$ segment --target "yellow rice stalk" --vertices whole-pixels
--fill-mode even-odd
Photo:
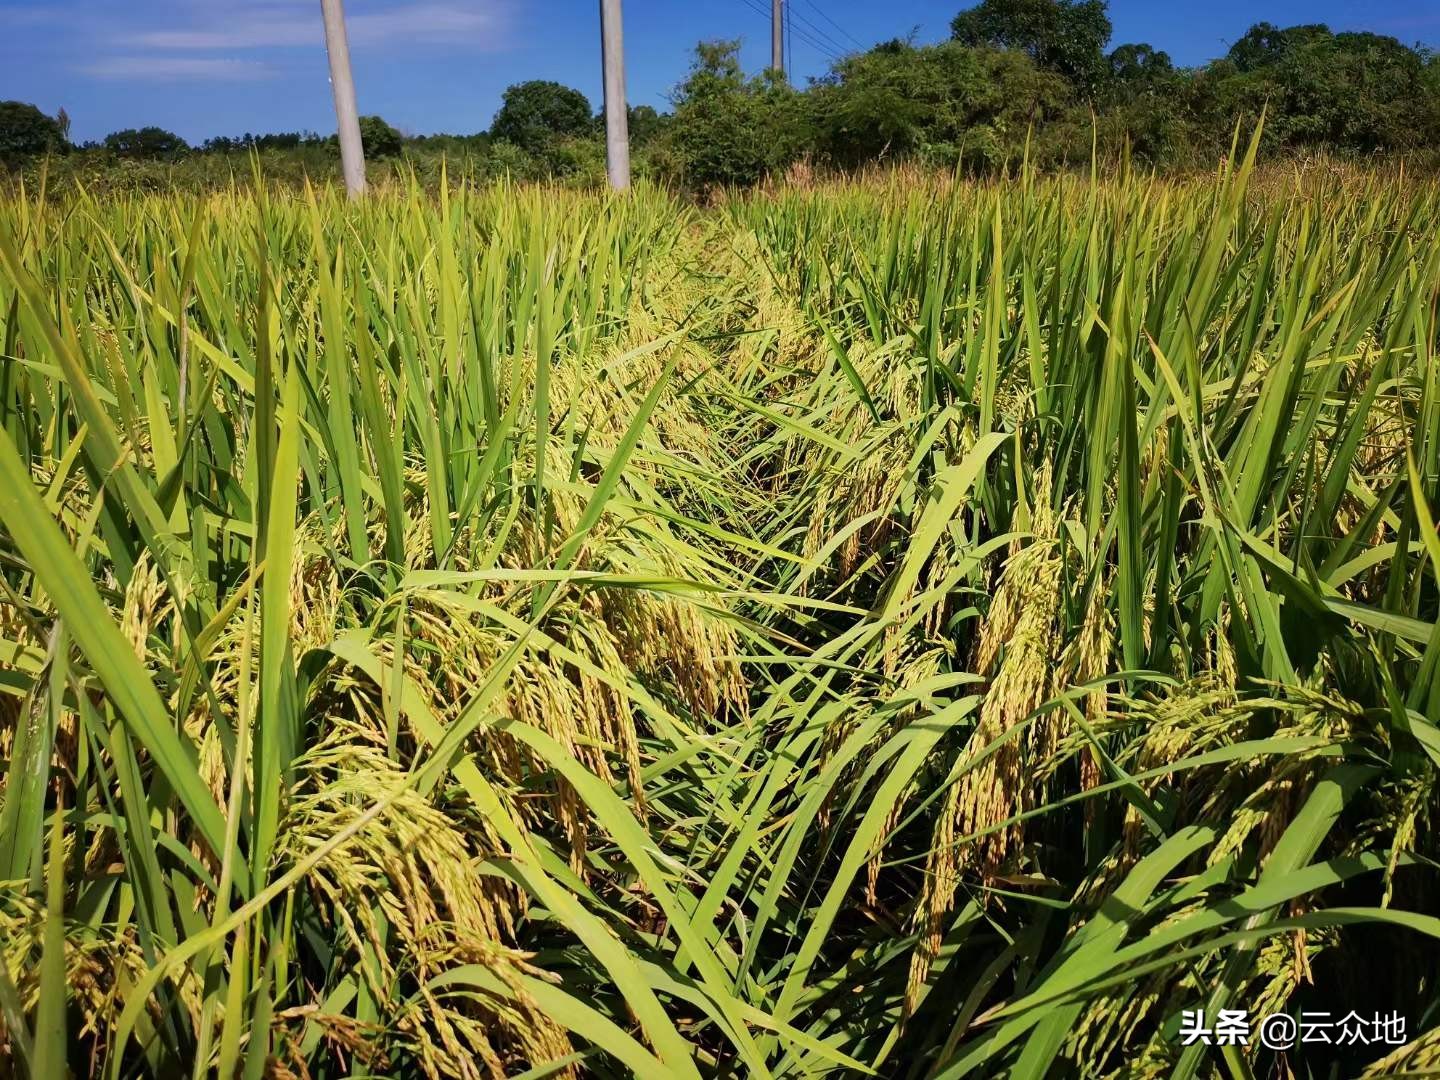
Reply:
[[[397,976],[415,981],[421,992],[397,1023],[416,1045],[428,1077],[459,1076],[469,1080],[506,1075],[506,1061],[516,1054],[523,1060],[544,1060],[569,1053],[569,1038],[525,995],[519,976],[544,976],[512,945],[520,902],[514,888],[478,871],[480,862],[488,853],[475,847],[476,836],[419,794],[407,789],[381,816],[362,829],[353,843],[332,853],[320,863],[308,884],[322,896],[359,958],[368,944],[381,966],[379,971],[357,964],[378,1001],[390,999]],[[377,795],[402,782],[403,773],[363,727],[338,723],[329,737],[304,755],[301,780],[282,835],[296,857],[357,817]],[[508,997],[483,995],[483,1004],[433,994],[424,988],[437,974],[466,963],[482,965],[511,989]]]
[[[1405,1045],[1371,1063],[1362,1073],[1361,1077],[1403,1076],[1428,1077],[1440,1074],[1440,1028],[1432,1028]]]
[[[65,950],[66,981],[80,1020],[78,1035],[95,1035],[108,1031],[126,1004],[125,993],[149,967],[132,927],[120,936],[74,923],[66,925]],[[45,910],[42,901],[25,894],[28,882],[0,882],[0,959],[24,1009],[33,1010],[41,992],[39,967]],[[182,978],[171,984],[193,1018],[200,1017],[200,989],[195,979]],[[4,1045],[3,1026],[0,1022],[0,1046]]]
[[[912,959],[906,1005],[912,1010],[942,941],[944,920],[952,906],[962,871],[974,868],[984,879],[993,879],[1008,856],[1019,846],[1023,834],[1019,825],[993,828],[1026,807],[1030,794],[1024,766],[1025,747],[1019,737],[1005,737],[1044,701],[1051,687],[1054,622],[1059,606],[1059,584],[1062,566],[1053,535],[1053,521],[1042,508],[1036,512],[1035,541],[1013,553],[1007,561],[977,647],[977,669],[995,671],[966,753],[977,758],[1000,739],[1006,740],[961,776],[948,792],[927,857],[925,880],[916,910],[916,925],[922,936]],[[983,836],[957,848],[957,838],[985,832]]]

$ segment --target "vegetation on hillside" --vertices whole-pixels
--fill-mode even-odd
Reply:
[[[1253,172],[1254,145],[1207,179],[1039,177],[987,184],[916,175],[733,197],[702,211],[644,185],[625,198],[504,185],[383,191],[353,206],[336,190],[6,198],[0,211],[0,1069],[130,1076],[1091,1076],[1430,1075],[1440,1064],[1435,819],[1440,712],[1440,189],[1348,168]],[[1181,1046],[1183,1010],[1400,1013],[1400,1045]]]

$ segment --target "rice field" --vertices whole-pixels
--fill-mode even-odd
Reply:
[[[701,209],[649,188],[622,199],[553,187],[393,187],[352,206],[334,189],[130,197],[16,191],[0,205],[0,1071],[39,1077],[896,1077],[1308,1077],[1440,1074],[1440,895],[1433,833],[1440,728],[1440,188],[1431,180],[1357,170],[1255,168],[1253,147],[1206,178],[1056,177],[973,184],[901,175],[735,196]],[[1398,1037],[1282,1049],[1184,1038],[1190,1012],[1400,1014]]]

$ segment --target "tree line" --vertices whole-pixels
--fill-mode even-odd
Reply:
[[[802,161],[841,170],[900,160],[984,174],[1014,167],[1024,156],[1042,169],[1087,163],[1095,152],[1161,169],[1208,165],[1227,149],[1234,127],[1267,115],[1264,138],[1270,152],[1405,156],[1421,164],[1440,164],[1440,55],[1373,32],[1334,32],[1328,26],[1255,24],[1219,58],[1195,67],[1177,67],[1166,52],[1148,43],[1113,43],[1105,0],[984,0],[954,17],[949,39],[932,45],[898,38],[844,57],[824,76],[798,88],[774,70],[749,75],[740,67],[738,41],[703,42],[664,114],[647,106],[630,109],[632,149],[639,173],[691,188],[750,184]],[[602,122],[584,93],[556,82],[532,80],[509,87],[489,129],[472,135],[406,136],[378,116],[362,117],[362,137],[370,160],[394,159],[425,174],[445,158],[451,170],[474,174],[599,179],[604,167]],[[148,162],[201,175],[235,171],[236,156],[259,151],[268,173],[312,174],[333,168],[334,138],[306,132],[214,138],[196,147],[155,126],[113,133],[99,143],[71,146],[67,116],[50,117],[21,102],[0,102],[0,159],[15,168],[46,154],[62,154],[93,170],[127,166],[143,177]]]

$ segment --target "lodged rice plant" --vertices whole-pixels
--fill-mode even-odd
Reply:
[[[1440,1067],[1434,771],[1440,762],[1440,187],[1405,175],[1256,169],[1253,144],[1206,181],[1119,175],[962,184],[910,175],[733,197],[701,212],[651,188],[620,199],[555,188],[396,185],[355,206],[334,191],[237,187],[205,198],[13,191],[0,207],[0,1072],[39,1076],[1236,1077],[1429,1074]],[[1357,1013],[1374,1038],[1281,1046],[1261,1043],[1262,1017]],[[1254,1026],[1245,1040],[1186,1039],[1198,1010],[1212,1023],[1222,1010],[1244,1010]]]

